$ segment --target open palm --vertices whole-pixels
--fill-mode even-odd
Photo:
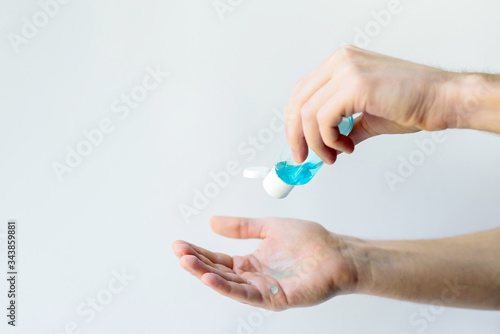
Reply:
[[[227,237],[244,239],[249,238],[259,238],[263,240],[252,254],[241,256],[231,256],[221,253],[215,253],[185,241],[177,240],[171,246],[180,260],[180,265],[207,285],[221,294],[243,303],[275,311],[280,311],[291,307],[312,306],[325,301],[336,295],[349,291],[354,281],[351,267],[342,254],[345,249],[342,237],[329,232],[319,224],[302,220],[279,218],[261,218],[213,217],[210,222],[212,229],[217,233]]]

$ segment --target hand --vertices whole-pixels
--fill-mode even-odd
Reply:
[[[332,164],[336,160],[337,151],[351,153],[357,143],[376,135],[415,132],[421,130],[438,130],[447,128],[451,116],[446,110],[450,110],[447,91],[451,79],[455,78],[458,74],[437,69],[371,52],[352,46],[346,46],[341,48],[317,68],[297,82],[285,112],[287,140],[293,152],[295,161],[302,162],[307,158],[308,146],[327,164]],[[356,120],[351,134],[347,137],[340,134],[337,127],[343,117],[349,117],[356,113],[362,113]]]
[[[341,237],[329,232],[319,224],[295,219],[273,218],[263,218],[257,219],[229,217],[213,217],[210,222],[212,229],[217,233],[227,237],[243,239],[250,238],[258,238],[263,239],[256,251],[251,254],[243,256],[230,256],[225,254],[212,252],[187,242],[178,240],[171,244],[175,254],[179,257],[181,266],[199,279],[205,284],[221,294],[243,303],[275,311],[279,311],[289,308],[317,305],[336,295],[346,293],[352,290],[357,279],[352,273],[352,267],[344,257],[345,245]]]

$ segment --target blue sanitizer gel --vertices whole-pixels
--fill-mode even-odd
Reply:
[[[276,163],[275,167],[276,173],[281,180],[287,184],[292,185],[302,185],[308,183],[318,171],[323,164],[323,162],[313,151],[309,149],[309,153],[307,158],[303,163],[299,164],[293,161],[290,149],[288,151],[286,159]],[[339,125],[339,130],[342,135],[348,135],[351,131],[353,127],[353,117],[343,118],[341,123]]]

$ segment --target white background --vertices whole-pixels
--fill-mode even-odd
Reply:
[[[24,16],[30,20],[41,9],[37,1],[0,0],[0,233],[5,233],[7,219],[19,221],[19,326],[8,333],[64,333],[65,325],[75,322],[82,333],[238,333],[239,320],[255,316],[256,309],[218,295],[181,268],[169,245],[176,239],[184,239],[212,250],[237,255],[252,252],[258,240],[229,240],[210,231],[207,219],[214,214],[249,216],[286,216],[318,221],[331,231],[372,239],[412,239],[451,236],[498,227],[500,188],[500,136],[472,131],[445,131],[444,139],[418,168],[392,191],[383,174],[397,171],[401,158],[407,158],[418,149],[415,139],[431,138],[429,133],[399,136],[382,136],[360,144],[352,155],[341,156],[333,167],[324,167],[308,185],[295,189],[285,201],[268,198],[258,181],[235,176],[205,208],[186,222],[178,211],[181,204],[192,205],[194,189],[201,189],[210,181],[209,172],[223,170],[228,161],[236,160],[241,166],[272,165],[285,139],[283,130],[252,160],[237,149],[270,125],[274,109],[283,110],[296,80],[316,67],[343,43],[354,43],[356,28],[363,29],[374,19],[370,11],[387,8],[388,0],[243,1],[220,18],[211,1],[72,0],[16,52],[9,41],[9,33],[21,34]],[[500,71],[500,3],[496,0],[401,0],[402,12],[369,41],[368,49],[398,57],[455,71]],[[500,333],[499,313],[447,308],[417,326],[411,320],[425,305],[357,295],[338,297],[320,305],[272,314],[250,330],[254,333]],[[64,163],[68,145],[74,149],[84,138],[81,131],[93,129],[105,118],[111,119],[115,129],[60,183],[52,167],[54,162]],[[124,119],[112,112],[112,103],[141,83],[148,67],[158,67],[171,75]],[[77,306],[106,289],[115,271],[124,270],[135,278],[90,321],[77,313]],[[1,309],[5,310],[7,285],[1,279]],[[6,317],[2,311],[0,328],[6,333]],[[5,240],[1,240],[2,261],[5,262]]]

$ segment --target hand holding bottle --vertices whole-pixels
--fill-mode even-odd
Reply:
[[[390,57],[350,46],[345,46],[338,50],[317,68],[296,83],[285,113],[287,140],[293,152],[295,162],[303,162],[308,154],[308,146],[326,163],[331,164],[335,161],[337,151],[351,153],[357,143],[375,135],[405,133],[426,130],[430,131],[451,128],[473,128],[500,132],[500,126],[496,122],[496,128],[491,129],[492,117],[498,121],[500,117],[498,112],[479,116],[479,111],[487,111],[488,105],[495,106],[494,90],[490,85],[494,80],[496,87],[496,101],[498,106],[498,77],[476,74],[450,72]],[[344,136],[339,133],[338,128],[342,118],[351,116],[356,113],[362,113],[355,121],[354,128],[349,136]],[[478,103],[469,103],[475,98],[479,93]]]

